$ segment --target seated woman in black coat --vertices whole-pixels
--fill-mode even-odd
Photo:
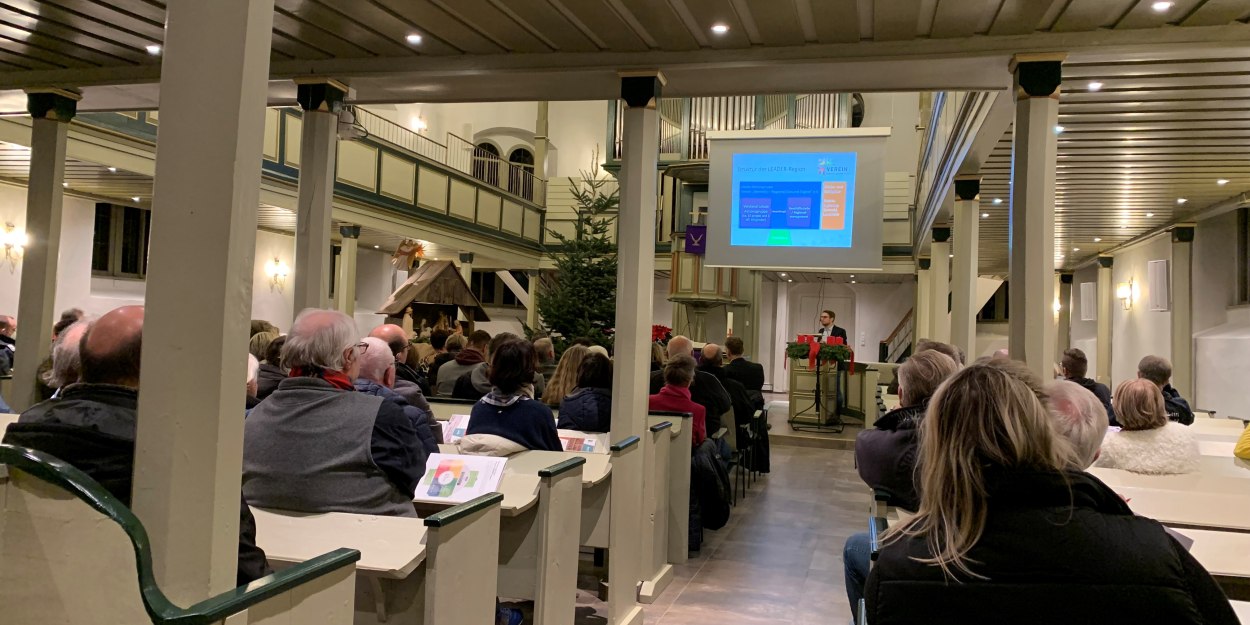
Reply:
[[[920,505],[916,516],[887,530],[877,562],[869,576],[865,596],[868,621],[874,625],[1012,623],[1097,623],[1101,625],[1154,623],[1237,624],[1237,618],[1219,587],[1201,565],[1154,520],[1136,516],[1120,496],[1091,475],[1066,469],[1077,460],[1073,446],[1055,430],[1039,380],[1020,363],[997,359],[956,372],[937,392],[921,425],[919,460]]]
[[[611,427],[611,404],[612,364],[610,359],[598,353],[590,353],[583,360],[578,372],[577,387],[560,402],[558,428],[590,432],[609,432]]]

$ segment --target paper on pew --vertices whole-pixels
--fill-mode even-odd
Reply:
[[[607,435],[598,433],[590,433],[573,430],[559,429],[558,432],[564,451],[577,452],[592,452],[607,453],[608,446]]]
[[[427,461],[425,473],[417,485],[413,501],[436,503],[462,503],[482,495],[497,491],[507,459],[502,457],[495,457],[436,453],[430,455]]]
[[[451,416],[449,420],[442,426],[443,438],[443,443],[448,444],[458,444],[460,439],[464,437],[470,420],[470,415],[462,414],[456,414]]]

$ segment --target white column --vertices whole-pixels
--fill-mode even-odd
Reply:
[[[1172,384],[1182,396],[1192,398],[1194,390],[1193,383],[1192,296],[1191,286],[1192,268],[1192,250],[1194,234],[1194,224],[1186,223],[1175,226],[1172,231],[1171,296],[1171,357],[1173,372]]]
[[[654,261],[655,249],[659,120],[656,108],[664,80],[662,76],[654,73],[622,75],[621,92],[626,105],[623,114],[623,143],[620,176],[620,213],[618,219],[618,267],[611,435],[614,441],[645,434],[648,405],[651,312],[654,292]],[[612,559],[625,558],[611,574],[615,580],[610,593],[609,622],[622,624],[642,621],[641,609],[636,603],[635,585],[641,576],[641,563],[635,550],[642,521],[641,515],[629,514],[623,527],[617,528],[617,521],[625,518],[614,515],[612,525]],[[641,510],[643,469],[640,449],[632,453],[636,461],[627,464],[627,480],[618,494],[614,475],[612,509]]]
[[[1109,385],[1111,376],[1112,347],[1111,343],[1112,337],[1113,296],[1115,289],[1113,282],[1113,256],[1100,256],[1098,259],[1099,267],[1097,275],[1097,307],[1095,380]]]
[[[358,240],[360,233],[360,226],[340,226],[339,230],[341,239],[335,295],[336,309],[349,316],[353,316],[355,307]]]
[[[541,270],[527,270],[528,284],[528,290],[529,302],[527,308],[526,325],[532,329],[536,329],[539,322],[538,313],[539,290],[541,278]]]
[[[1058,281],[1058,295],[1057,300],[1059,307],[1056,320],[1057,330],[1055,353],[1058,356],[1071,345],[1072,294],[1073,274],[1069,272],[1062,272],[1057,275]]]
[[[549,104],[546,100],[537,102],[537,108],[534,144],[535,149],[534,154],[535,159],[534,168],[534,174],[536,178],[545,180],[547,177],[546,164],[549,148]]]
[[[1010,68],[1015,77],[1016,101],[1013,140],[1009,246],[1010,254],[1010,315],[1009,352],[1012,358],[1026,363],[1032,371],[1043,379],[1053,378],[1055,338],[1053,311],[1054,289],[1054,205],[1057,145],[1056,127],[1062,55],[1018,55],[1012,59]]]
[[[296,314],[307,308],[325,308],[329,305],[328,282],[331,270],[331,216],[336,169],[338,116],[348,89],[338,82],[316,79],[308,82],[297,81],[297,98],[303,111],[295,239],[294,310]]]
[[[32,117],[31,146],[25,229],[29,242],[24,248],[18,307],[16,314],[20,329],[20,343],[16,351],[13,375],[12,396],[8,400],[13,410],[22,411],[36,403],[35,382],[38,368],[49,353],[51,336],[56,314],[54,309],[63,213],[63,182],[68,125],[76,111],[76,104],[81,96],[75,92],[60,89],[28,90],[28,110]]]
[[[937,341],[950,342],[950,272],[951,260],[950,227],[933,228],[933,236],[931,245],[930,290],[930,303],[929,312],[930,326],[928,338]]]
[[[915,310],[914,315],[914,326],[913,347],[920,338],[929,339],[932,330],[931,317],[932,300],[931,295],[931,271],[932,263],[929,257],[920,257],[917,262],[916,277],[917,281]]]
[[[168,3],[161,80],[161,109],[145,320],[134,482],[133,507],[151,537],[157,582],[173,602],[183,606],[236,586],[245,368],[251,303],[261,159],[273,15],[273,0],[172,0]],[[194,366],[170,366],[175,361],[193,362]]]
[[[955,182],[956,200],[954,208],[954,228],[952,289],[950,327],[950,342],[972,358],[976,352],[976,334],[978,258],[979,224],[980,219],[979,194],[980,176],[959,176]]]
[[[470,288],[472,284],[471,280],[474,260],[474,253],[470,252],[461,252],[459,255],[460,266],[459,267],[460,274],[466,285]],[[457,316],[459,320],[467,321],[468,319],[463,310],[458,308]]]

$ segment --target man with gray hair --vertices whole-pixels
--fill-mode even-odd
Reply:
[[[306,308],[294,321],[280,357],[290,373],[272,394],[252,410],[246,421],[243,460],[243,489],[250,503],[260,507],[302,512],[342,512],[396,516],[416,516],[412,503],[416,485],[424,471],[426,456],[411,422],[399,406],[380,397],[356,392],[353,382],[359,375],[362,356],[371,348],[369,343],[359,341],[354,319],[338,311]],[[393,361],[393,355],[388,348],[384,354]]]
[[[1073,444],[1078,460],[1078,465],[1070,468],[1082,472],[1092,465],[1097,458],[1109,424],[1107,416],[1101,400],[1093,393],[1078,383],[1067,380],[1055,380],[1046,385],[1045,390],[1048,397],[1048,406],[1055,421],[1057,431]]]
[[[54,390],[50,397],[58,397],[64,387],[76,383],[79,379],[81,368],[80,341],[89,324],[87,320],[81,320],[74,323],[59,333],[53,345],[51,356],[51,367],[43,376],[44,383],[50,388]]]
[[[424,410],[411,404],[402,396],[394,390],[397,379],[397,366],[395,360],[386,358],[389,351],[384,340],[374,337],[368,337],[361,340],[368,346],[361,358],[359,375],[354,382],[356,390],[363,393],[380,397],[399,406],[411,422],[426,454],[438,453],[438,443],[431,429],[430,423],[432,415],[428,408]]]
[[[1163,396],[1166,410],[1169,420],[1178,422],[1184,425],[1191,425],[1194,421],[1194,415],[1188,403],[1170,383],[1172,375],[1172,366],[1168,360],[1160,356],[1148,355],[1140,360],[1138,366],[1137,377],[1147,379],[1154,383],[1160,390]]]
[[[533,342],[534,349],[539,360],[537,371],[543,375],[545,379],[550,379],[554,374],[557,364],[555,353],[554,345],[551,339],[545,336],[535,339]]]

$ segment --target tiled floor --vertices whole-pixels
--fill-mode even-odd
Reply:
[[[720,530],[706,532],[702,555],[677,568],[675,580],[656,603],[645,607],[646,622],[661,625],[756,625],[829,625],[850,622],[850,613],[843,585],[841,554],[845,539],[865,524],[869,495],[854,470],[852,451],[772,445],[772,473],[761,478],[733,511],[729,524]]]

